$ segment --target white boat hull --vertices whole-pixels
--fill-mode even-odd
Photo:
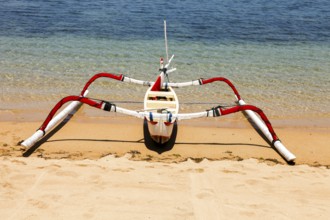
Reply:
[[[170,86],[167,91],[161,90],[163,91],[151,91],[151,87],[147,91],[144,100],[144,111],[149,113],[149,117],[147,117],[148,124],[148,128],[150,135],[155,142],[162,144],[167,142],[171,137],[173,130],[173,125],[176,120],[174,117],[169,122],[168,118],[168,114],[172,114],[174,115],[178,114],[179,108],[179,103],[176,94]],[[164,118],[161,117],[153,120],[152,113],[164,113]]]

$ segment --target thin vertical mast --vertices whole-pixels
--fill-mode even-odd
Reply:
[[[164,21],[164,32],[165,42],[166,56],[166,60],[167,64],[169,60],[168,54],[168,51],[167,38],[166,21],[165,19]]]

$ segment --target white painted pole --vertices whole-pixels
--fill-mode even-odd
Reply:
[[[251,119],[256,125],[259,129],[265,136],[274,146],[277,151],[289,162],[290,162],[296,159],[296,156],[289,151],[279,140],[275,141],[273,144],[273,139],[272,136],[264,122],[256,115],[256,113],[250,110],[245,110],[245,112]],[[239,100],[239,105],[246,105],[246,104],[243,100]]]
[[[31,147],[45,135],[49,131],[57,124],[61,121],[65,119],[68,115],[72,115],[76,113],[76,111],[80,108],[83,103],[82,103],[78,101],[74,101],[71,103],[53,118],[48,124],[44,132],[42,130],[38,130],[30,137],[22,142],[21,145],[25,147]],[[86,90],[84,94],[85,97],[88,93],[88,90]]]

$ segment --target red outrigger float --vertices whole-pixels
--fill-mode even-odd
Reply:
[[[59,101],[54,107],[38,130],[30,137],[21,143],[21,145],[30,148],[38,142],[60,122],[69,118],[84,104],[100,109],[111,112],[116,112],[132,116],[143,119],[145,128],[145,139],[150,138],[157,146],[161,147],[170,141],[174,143],[176,135],[174,131],[177,125],[177,121],[197,118],[210,117],[218,117],[238,112],[243,112],[259,133],[288,163],[294,163],[295,157],[280,141],[267,117],[261,109],[255,106],[246,104],[231,81],[223,77],[217,77],[206,79],[201,79],[185,82],[177,83],[169,82],[167,75],[177,69],[169,67],[175,55],[168,59],[168,55],[166,31],[166,23],[164,20],[165,32],[165,43],[167,58],[167,62],[165,66],[162,57],[160,63],[160,73],[155,82],[139,80],[128,77],[121,74],[119,75],[108,73],[99,73],[90,78],[78,96],[68,96]],[[227,84],[232,90],[236,100],[236,105],[228,107],[219,105],[205,111],[192,113],[179,113],[179,101],[173,88],[178,88],[190,86],[198,86],[208,84],[215,82],[222,82]],[[140,111],[131,110],[117,106],[116,104],[103,100],[95,99],[87,97],[89,86],[99,78],[107,78],[127,83],[132,83],[149,87],[144,98],[144,109]],[[60,113],[56,114],[61,107],[71,101]]]

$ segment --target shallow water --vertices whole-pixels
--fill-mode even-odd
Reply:
[[[194,3],[183,1],[173,3],[149,2],[109,3],[105,1],[86,2],[64,1],[25,1],[2,1],[0,32],[0,86],[1,90],[0,103],[0,112],[19,110],[29,112],[36,108],[46,112],[62,97],[79,93],[86,81],[94,74],[100,72],[122,73],[133,78],[153,81],[157,75],[159,56],[165,56],[162,21],[165,17],[168,22],[168,34],[170,54],[175,54],[174,65],[178,70],[170,75],[170,81],[180,82],[217,76],[223,76],[232,80],[245,101],[258,106],[264,110],[270,118],[283,119],[330,118],[330,29],[329,25],[330,11],[329,1],[248,1],[236,2],[230,1],[219,4],[215,1],[204,3],[199,1]],[[176,90],[181,102],[233,103],[234,97],[229,89],[221,83],[199,87],[193,87]],[[144,93],[147,88],[129,85],[109,80],[99,80],[91,89],[90,96],[110,100],[123,100],[142,101]],[[181,111],[198,111],[213,107],[208,105],[183,105]],[[158,10],[165,7],[171,10],[162,10],[163,14]]]

